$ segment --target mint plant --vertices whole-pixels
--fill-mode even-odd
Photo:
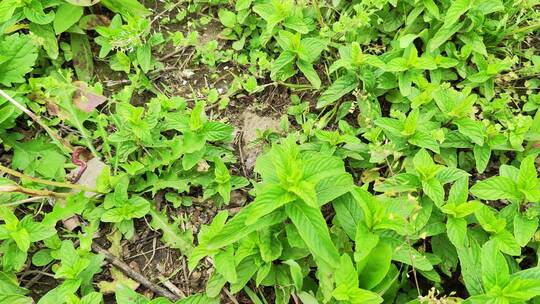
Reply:
[[[538,180],[540,139],[538,32],[540,18],[537,1],[495,0],[352,1],[248,0],[161,1],[154,3],[131,0],[0,0],[0,302],[77,304],[126,303],[359,303],[536,303],[540,299],[538,263],[540,184]]]
[[[28,216],[20,220],[15,215],[12,210],[6,209],[1,210],[1,216],[4,223],[0,227],[0,239],[3,240],[2,246],[3,258],[2,266],[4,271],[18,271],[22,269],[27,259],[27,255],[30,248],[33,243],[46,239],[56,234],[54,227],[49,227],[39,222],[34,222],[32,218]]]
[[[277,37],[277,42],[283,51],[273,64],[271,71],[271,77],[278,80],[286,80],[296,73],[295,66],[300,70],[313,86],[317,89],[321,87],[321,81],[317,73],[312,66],[313,62],[317,60],[321,53],[326,48],[326,42],[318,38],[302,38],[300,33],[293,34],[293,33],[286,31],[280,31]]]
[[[540,201],[540,186],[538,182],[538,175],[535,163],[536,155],[530,155],[524,159],[521,163],[519,170],[513,166],[503,165],[500,169],[500,176],[495,176],[479,182],[471,188],[471,193],[479,198],[488,200],[497,199],[507,199],[522,204],[530,202],[533,203]]]

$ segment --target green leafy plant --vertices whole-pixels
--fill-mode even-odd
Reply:
[[[313,86],[317,89],[321,87],[321,81],[317,73],[312,66],[313,62],[317,60],[321,53],[326,47],[326,42],[318,38],[301,38],[301,34],[299,33],[294,34],[287,31],[280,31],[276,40],[283,51],[280,55],[274,62],[271,71],[271,78],[284,81],[296,74],[295,66],[300,70]]]
[[[123,178],[114,186],[114,191],[106,196],[104,200],[104,207],[106,210],[101,216],[101,221],[116,223],[119,229],[128,239],[133,237],[135,230],[132,219],[142,217],[148,213],[150,209],[150,202],[139,196],[135,196],[129,197],[127,192],[129,179]]]
[[[2,264],[4,271],[20,270],[24,265],[27,259],[27,253],[33,243],[46,239],[56,234],[55,228],[46,226],[42,223],[36,222],[29,216],[19,220],[11,210],[2,208],[1,217],[5,224],[0,226],[0,239],[5,241],[2,243],[3,259],[3,263]]]
[[[530,155],[521,162],[519,170],[513,166],[503,165],[500,169],[500,176],[495,176],[479,182],[474,185],[471,189],[471,193],[477,197],[485,200],[502,199],[506,199],[523,204],[529,202],[534,203],[540,201],[540,186],[537,175],[538,175],[535,163],[536,155]]]
[[[150,33],[150,25],[149,20],[143,18],[139,18],[129,15],[127,16],[115,15],[108,27],[99,26],[95,30],[101,35],[94,40],[101,46],[99,57],[105,57],[113,50],[117,51],[111,61],[111,68],[115,70],[122,71],[129,73],[132,63],[134,67],[139,68],[145,73],[151,70],[157,64],[152,57],[152,47],[157,45],[163,42],[163,37],[158,34],[148,37]],[[127,21],[123,25],[123,19]]]
[[[85,303],[87,300],[90,303],[100,303],[102,300],[102,296],[100,293],[93,291],[92,283],[92,279],[95,274],[101,272],[101,264],[103,261],[103,257],[89,252],[89,248],[81,248],[75,249],[73,242],[65,240],[61,242],[60,248],[56,251],[55,258],[60,261],[55,270],[55,278],[63,279],[62,284],[51,290],[41,298],[39,303],[47,303],[54,302],[67,303]],[[74,294],[80,287],[84,296],[80,298]]]
[[[538,262],[540,184],[538,178],[540,139],[538,30],[540,17],[536,0],[311,1],[291,0],[213,0],[163,1],[148,7],[136,0],[4,0],[0,2],[0,276],[0,302],[94,304],[107,302],[159,304],[236,302],[279,303],[537,303],[540,298]]]

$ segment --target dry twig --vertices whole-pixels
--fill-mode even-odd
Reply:
[[[224,287],[223,290],[229,299],[235,304],[239,304],[238,300],[234,297],[226,287]]]
[[[6,167],[0,164],[0,172],[4,172],[8,174],[22,179],[26,179],[36,183],[57,187],[64,188],[69,188],[89,192],[97,192],[97,190],[89,188],[83,185],[75,184],[60,182],[46,180],[30,176],[24,174]],[[46,195],[49,196],[51,195]]]
[[[16,192],[21,193],[32,196],[47,197],[57,197],[64,198],[69,196],[71,194],[67,193],[57,192],[46,190],[42,190],[27,188],[21,186],[15,185],[3,185],[5,186],[0,186],[0,193],[11,193]]]
[[[162,287],[158,286],[139,273],[135,271],[130,267],[118,258],[110,253],[105,249],[93,242],[92,246],[92,250],[97,253],[104,255],[105,259],[114,266],[116,267],[129,277],[159,295],[175,301],[179,299],[179,297],[166,289]]]

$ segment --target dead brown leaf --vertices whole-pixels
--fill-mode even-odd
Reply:
[[[87,113],[89,113],[98,106],[104,103],[107,99],[106,97],[95,93],[90,90],[85,82],[78,81],[74,82],[77,89],[73,97],[74,105],[79,109]]]

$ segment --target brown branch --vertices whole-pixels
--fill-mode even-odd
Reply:
[[[46,190],[42,190],[27,188],[21,186],[15,185],[3,185],[5,186],[0,186],[0,193],[11,193],[15,192],[22,193],[32,196],[47,197],[58,197],[63,198],[67,197],[71,194],[69,193],[65,193],[57,192]]]
[[[184,298],[186,297],[185,293],[181,290],[168,279],[161,275],[160,274],[159,278],[162,284],[166,287],[172,292],[180,298]]]
[[[104,255],[105,259],[114,266],[116,267],[129,277],[159,295],[175,301],[180,298],[166,289],[156,285],[139,273],[130,268],[130,267],[118,258],[110,253],[105,249],[95,243],[92,243],[92,250],[96,253]]]
[[[93,189],[89,189],[89,188],[82,185],[68,183],[52,181],[42,179],[29,176],[1,165],[0,166],[0,172],[4,172],[8,174],[22,179],[26,179],[36,183],[57,187],[68,188],[89,192],[93,192],[97,193],[97,190]]]
[[[239,304],[238,300],[234,297],[226,287],[224,287],[223,290],[224,292],[231,301],[232,302],[235,304]]]

